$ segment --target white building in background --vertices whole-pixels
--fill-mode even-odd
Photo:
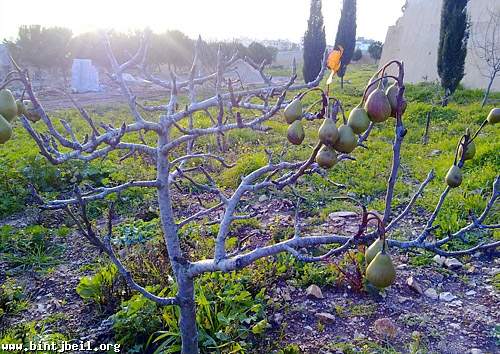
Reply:
[[[74,93],[95,92],[100,91],[99,78],[99,74],[97,68],[93,65],[91,59],[74,59],[72,66],[72,90]]]
[[[373,42],[375,42],[375,41],[371,39],[367,39],[363,37],[359,37],[356,39],[356,43],[355,48],[358,49],[359,49],[364,53],[368,52],[368,49]]]
[[[397,21],[395,25],[389,27],[383,49],[380,66],[392,59],[404,60],[405,65],[405,80],[412,83],[439,80],[437,69],[437,54],[439,42],[442,0],[408,0],[404,13]],[[471,26],[472,35],[484,36],[489,20],[488,10],[500,13],[500,0],[473,0],[468,2],[468,10]],[[489,79],[482,75],[481,71],[485,70],[485,63],[475,55],[473,39],[469,39],[465,68],[465,76],[461,83],[468,88],[478,88],[483,89],[487,86]],[[500,91],[500,79],[498,75],[491,88],[495,91]]]

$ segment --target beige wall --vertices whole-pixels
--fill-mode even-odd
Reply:
[[[437,52],[439,40],[440,22],[440,16],[442,0],[408,0],[407,7],[402,17],[392,26],[388,30],[380,63],[381,65],[392,59],[404,60],[405,65],[405,80],[412,83],[439,80],[437,72]],[[479,34],[477,38],[481,38],[481,33],[485,31],[489,18],[486,10],[500,11],[500,0],[469,0],[468,11],[470,17],[473,35]],[[465,76],[461,83],[467,88],[485,88],[489,80],[480,73],[484,70],[484,64],[475,54],[472,38],[468,44],[468,50],[465,67]],[[492,87],[493,91],[500,91],[500,77],[497,75]]]

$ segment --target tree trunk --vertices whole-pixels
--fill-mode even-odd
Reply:
[[[492,85],[496,75],[492,75],[494,76],[490,77],[490,80],[484,95],[481,105],[481,107],[484,107],[488,99],[491,88]]]
[[[423,138],[423,144],[426,145],[428,144],[429,132],[431,116],[431,111],[427,112],[426,120],[426,124],[425,131]]]
[[[451,96],[451,93],[449,89],[446,89],[445,92],[445,94],[442,100],[441,105],[442,107],[446,107],[448,105],[450,96]]]
[[[181,249],[175,220],[173,212],[169,183],[170,173],[170,168],[168,158],[161,153],[161,148],[167,144],[169,140],[169,129],[167,128],[165,119],[164,117],[160,123],[165,130],[163,134],[159,135],[158,142],[157,171],[157,178],[160,185],[158,188],[158,198],[161,222],[165,241],[171,266],[179,288],[177,296],[179,303],[181,315],[180,322],[180,327],[182,343],[182,354],[198,354],[198,334],[196,324],[196,313],[194,297],[194,280],[186,275],[186,271],[189,266],[189,262],[185,258]]]
[[[198,335],[196,321],[196,310],[194,292],[194,283],[193,279],[183,274],[178,277],[177,281],[179,288],[178,293],[178,297],[180,309],[180,322],[179,327],[180,327],[182,343],[182,349],[181,354],[198,354]]]

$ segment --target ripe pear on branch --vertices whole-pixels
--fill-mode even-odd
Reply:
[[[335,150],[345,153],[350,153],[356,148],[358,144],[358,140],[353,131],[349,125],[343,124],[338,129],[339,137],[334,146]]]
[[[300,98],[294,98],[286,107],[283,112],[285,119],[288,124],[292,124],[295,121],[301,118],[303,113]]]
[[[322,124],[319,129],[318,133],[319,139],[324,145],[332,146],[336,143],[339,138],[339,133],[335,123],[333,119],[331,118],[325,118]]]
[[[372,122],[377,123],[383,122],[387,120],[391,115],[391,105],[385,93],[382,89],[378,88],[370,94],[366,100],[364,107],[368,115]]]
[[[328,169],[334,166],[337,162],[337,154],[333,148],[333,147],[326,145],[324,145],[319,151],[316,157],[316,161],[320,167],[325,168],[323,169]]]
[[[287,131],[287,137],[290,143],[294,144],[295,145],[300,145],[303,141],[305,137],[305,134],[303,126],[301,121],[299,120],[295,120],[289,127]]]
[[[395,118],[397,113],[398,105],[399,86],[396,82],[387,88],[386,93],[387,98],[390,104],[391,109],[391,113],[390,116]],[[404,113],[407,107],[407,103],[403,96],[401,114],[405,114]]]
[[[448,170],[445,180],[448,186],[452,188],[455,188],[461,185],[462,181],[463,178],[461,169],[458,166],[454,165]]]
[[[380,250],[369,264],[366,270],[366,278],[370,283],[378,288],[384,288],[389,286],[393,284],[396,278],[396,271],[390,256],[385,249]]]
[[[487,122],[492,125],[493,125],[500,122],[500,108],[493,108],[490,112],[487,118]]]
[[[0,144],[4,144],[5,143],[11,138],[12,134],[12,127],[8,121],[1,115],[0,116]]]
[[[388,249],[388,245],[387,241],[380,237],[379,237],[366,249],[365,254],[365,260],[367,267],[371,262],[382,249],[384,246],[384,242],[386,251]]]
[[[26,108],[23,101],[19,99],[17,100],[16,101],[17,111],[17,115],[20,116],[22,115],[26,115]]]
[[[351,111],[349,115],[348,124],[351,128],[355,134],[360,134],[364,132],[368,129],[370,122],[369,116],[364,108],[358,105]]]
[[[464,160],[469,160],[473,159],[476,153],[476,147],[474,142],[472,141],[468,143],[466,148],[465,149],[465,154],[464,152],[464,148],[462,144],[460,145],[459,150],[459,155],[460,157],[463,156]]]
[[[18,114],[16,101],[12,93],[9,89],[2,89],[0,92],[0,116],[1,114],[6,121],[11,122],[16,118]]]
[[[41,118],[41,117],[37,110],[35,109],[33,104],[31,100],[23,100],[25,116],[32,122],[35,123],[42,119]]]

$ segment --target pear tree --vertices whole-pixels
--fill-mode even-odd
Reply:
[[[409,213],[435,175],[432,169],[400,212],[393,210],[395,187],[401,163],[401,148],[407,131],[403,117],[406,106],[403,62],[393,60],[385,65],[370,79],[360,103],[345,117],[343,103],[331,94],[329,84],[323,89],[319,87],[327,70],[339,67],[325,52],[320,71],[316,78],[307,83],[297,83],[295,63],[290,78],[285,82],[276,82],[264,73],[264,64],[258,68],[264,83],[257,87],[236,89],[234,83],[224,75],[238,57],[227,58],[218,53],[216,72],[200,75],[200,39],[196,45],[192,68],[184,81],[171,72],[169,81],[149,73],[146,63],[149,39],[145,35],[137,52],[129,60],[120,63],[115,56],[108,39],[104,39],[107,54],[112,70],[110,77],[120,87],[130,111],[130,119],[119,126],[102,124],[78,103],[74,103],[87,128],[87,132],[77,134],[69,121],[62,119],[60,128],[34,92],[29,74],[14,63],[15,68],[0,84],[0,143],[5,143],[12,135],[12,119],[18,113],[20,122],[37,145],[42,155],[55,166],[72,160],[87,161],[107,158],[113,151],[123,159],[139,154],[154,162],[155,177],[151,180],[130,180],[122,184],[99,187],[81,186],[63,199],[43,201],[42,208],[69,212],[82,235],[93,245],[105,253],[116,266],[130,288],[162,306],[177,306],[180,310],[180,328],[183,354],[198,354],[198,343],[194,279],[206,272],[231,272],[248,266],[260,259],[286,252],[305,262],[321,262],[361,245],[368,245],[366,279],[380,289],[393,283],[397,275],[388,248],[427,250],[443,256],[457,256],[499,247],[500,241],[489,240],[485,232],[478,244],[467,249],[452,250],[444,245],[469,233],[500,228],[499,224],[486,224],[487,217],[500,195],[500,177],[495,178],[491,194],[481,214],[472,216],[470,223],[438,240],[432,238],[436,219],[450,190],[460,184],[464,163],[473,157],[473,142],[482,129],[499,122],[499,109],[494,109],[476,132],[466,132],[458,142],[453,164],[443,185],[444,189],[422,231],[412,239],[398,240],[387,237]],[[350,197],[341,197],[358,205],[360,220],[358,231],[350,235],[327,234],[305,235],[301,232],[296,211],[295,235],[283,241],[228,250],[227,245],[228,234],[233,221],[256,217],[241,208],[242,200],[251,195],[292,187],[305,175],[318,174],[325,177],[325,171],[356,159],[350,154],[357,148],[367,148],[374,125],[385,123],[391,117],[396,120],[392,147],[392,163],[386,189],[383,215],[368,211],[366,206]],[[98,229],[88,220],[87,205],[131,188],[152,189],[156,193],[164,240],[178,291],[174,297],[165,297],[149,291],[146,284],[138,284],[111,244],[113,229],[111,206],[106,227]],[[308,158],[302,161],[287,161],[284,154],[277,156],[268,151],[268,163],[243,176],[237,187],[231,190],[221,188],[203,164],[214,161],[224,168],[232,167],[224,158],[198,142],[206,137],[219,136],[234,130],[250,130],[257,134],[268,129],[264,124],[283,110],[288,127],[287,138],[293,146],[302,144],[305,134],[304,125],[314,121],[322,122],[318,133],[319,139],[311,149]],[[208,216],[219,226],[211,258],[193,259],[182,250],[179,230],[182,226],[200,221]],[[174,185],[182,179],[211,194],[217,204],[178,219],[173,198]],[[132,70],[139,71],[153,84],[170,93],[167,103],[155,106],[140,104],[123,75]],[[17,104],[7,87],[20,83],[24,91]],[[197,111],[207,114],[212,122],[209,126],[196,124]],[[303,103],[304,96],[318,93],[319,99],[308,108]],[[129,138],[138,134],[154,136],[154,144]],[[330,246],[324,254],[314,256],[311,251],[321,245]],[[206,83],[213,83],[214,93],[206,96]],[[206,184],[192,177],[202,173],[206,178]],[[389,67],[396,67],[395,75],[387,74]],[[383,89],[386,81],[393,82],[389,88]],[[378,227],[373,229],[367,225],[374,221]],[[179,105],[183,96],[188,104]],[[184,190],[187,198],[196,198]]]

